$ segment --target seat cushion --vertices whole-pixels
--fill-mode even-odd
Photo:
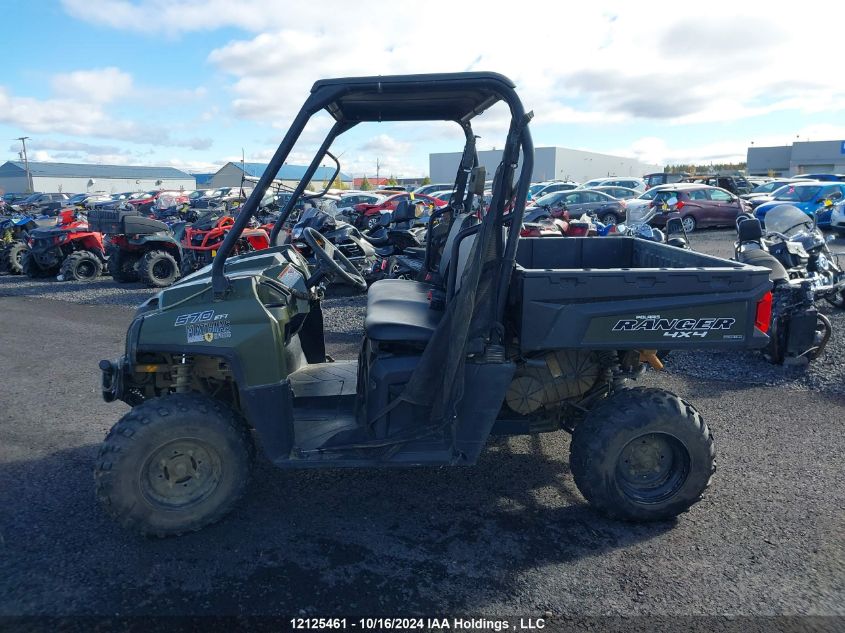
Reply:
[[[385,279],[372,284],[369,289],[365,322],[365,330],[368,338],[378,341],[404,341],[427,342],[436,328],[442,316],[442,311],[431,309],[429,299],[430,285],[420,282],[397,279]]]

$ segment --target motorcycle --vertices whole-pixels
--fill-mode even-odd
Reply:
[[[619,235],[636,237],[685,249],[690,249],[690,240],[679,213],[670,211],[677,202],[677,198],[671,197],[661,203],[660,207],[653,205],[645,207],[628,208],[626,222],[616,225],[615,233]],[[663,230],[650,226],[649,221],[659,212],[669,212],[665,226]]]
[[[357,228],[345,222],[337,220],[324,203],[321,208],[314,206],[307,207],[291,230],[289,238],[290,242],[309,262],[309,267],[316,268],[317,264],[315,257],[303,236],[305,229],[310,227],[318,232],[327,239],[369,280],[376,261],[376,252],[374,247],[368,242]]]
[[[832,333],[831,321],[817,310],[816,301],[823,298],[836,307],[845,307],[845,278],[836,256],[830,252],[826,240],[816,224],[815,216],[811,217],[791,205],[780,205],[767,214],[765,233],[758,218],[745,214],[737,218],[737,238],[734,258],[743,263],[768,268],[773,285],[770,318],[770,343],[763,351],[767,359],[778,364],[812,361],[822,353]]]
[[[364,238],[375,248],[377,259],[371,273],[373,279],[387,278],[402,279],[418,279],[424,265],[427,228],[416,224],[425,211],[423,205],[402,201],[392,213],[383,213],[375,227],[363,234]]]

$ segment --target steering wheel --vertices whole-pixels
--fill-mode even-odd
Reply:
[[[315,285],[317,281],[324,276],[339,276],[342,281],[362,291],[367,289],[366,282],[358,270],[341,251],[332,244],[321,234],[311,227],[304,227],[302,236],[316,257],[319,270],[307,282],[309,286]]]

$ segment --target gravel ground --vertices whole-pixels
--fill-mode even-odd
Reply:
[[[607,521],[590,510],[574,486],[566,460],[570,438],[564,433],[494,440],[477,467],[461,469],[280,471],[260,463],[247,496],[231,516],[199,533],[175,539],[151,540],[125,533],[104,516],[94,500],[91,470],[99,442],[126,407],[100,401],[96,361],[120,354],[130,309],[152,291],[102,280],[89,286],[0,277],[0,307],[9,327],[0,329],[4,382],[0,395],[0,614],[78,615],[259,614],[330,616],[341,614],[454,616],[460,614],[563,617],[612,614],[831,615],[845,616],[845,477],[843,471],[845,400],[841,391],[843,339],[838,335],[823,358],[808,369],[772,367],[753,354],[672,354],[666,374],[647,373],[641,382],[673,390],[695,404],[708,422],[717,440],[719,471],[706,498],[678,520],[646,526]],[[329,353],[347,358],[358,350],[364,297],[334,296],[324,303]],[[731,231],[708,231],[694,236],[694,248],[720,255],[730,254]],[[841,316],[833,315],[838,332],[845,328]]]

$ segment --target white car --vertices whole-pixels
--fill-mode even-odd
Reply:
[[[596,178],[589,180],[578,186],[578,189],[584,189],[602,186],[608,186],[623,187],[635,190],[643,193],[646,189],[645,181],[641,178],[631,177],[624,177],[616,176],[612,177]]]

